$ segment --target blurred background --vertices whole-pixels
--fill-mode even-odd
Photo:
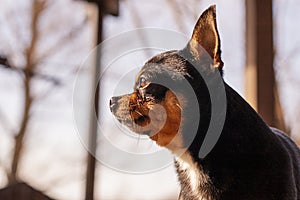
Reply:
[[[177,199],[179,187],[173,165],[152,173],[142,174],[123,173],[112,169],[96,161],[95,167],[77,131],[73,113],[73,87],[81,65],[97,43],[119,34],[136,28],[151,27],[173,30],[190,37],[195,23],[202,11],[212,4],[217,4],[217,19],[221,42],[225,74],[225,80],[261,114],[268,124],[283,129],[300,144],[300,96],[299,87],[300,39],[299,34],[300,4],[299,0],[228,0],[224,1],[202,0],[153,0],[149,1],[131,0],[107,0],[103,1],[67,0],[0,0],[0,180],[0,199],[20,199],[18,195],[26,199],[116,199],[121,200],[130,199]],[[88,96],[80,106],[81,112],[88,116],[90,110]],[[83,90],[91,90],[89,81],[93,80],[93,73],[84,73],[87,83],[83,86]],[[149,52],[139,58],[140,62],[131,64],[141,66],[151,56]],[[89,136],[89,124],[87,119],[86,124],[87,130],[85,134]],[[114,135],[120,134],[119,130],[111,129]],[[103,147],[102,151],[110,156],[108,152]],[[97,142],[98,148],[101,148],[101,142]],[[129,88],[134,80],[129,80]],[[135,165],[124,161],[126,165]],[[86,187],[95,189],[86,191]],[[136,39],[143,41],[143,36]]]

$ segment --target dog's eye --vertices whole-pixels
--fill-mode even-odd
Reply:
[[[145,96],[145,101],[148,101],[146,102],[151,101],[154,99],[152,96],[148,95]]]
[[[140,77],[139,82],[139,86],[141,87],[145,87],[147,83],[147,81],[145,77]]]

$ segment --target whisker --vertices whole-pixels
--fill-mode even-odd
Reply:
[[[144,115],[138,111],[137,110],[133,111],[135,112],[141,116],[142,117],[144,117]]]
[[[137,146],[139,146],[140,142],[141,136],[142,135],[138,134]]]
[[[177,103],[176,102],[176,106],[180,108],[181,111],[182,109],[182,107]]]
[[[133,118],[134,120],[132,112],[129,112],[132,120]]]

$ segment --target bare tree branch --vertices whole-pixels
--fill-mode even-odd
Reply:
[[[26,62],[24,78],[23,82],[24,86],[24,108],[23,115],[21,121],[20,128],[15,137],[15,144],[11,166],[11,172],[9,178],[9,183],[13,183],[18,181],[17,173],[20,160],[23,148],[23,141],[26,134],[30,117],[30,111],[34,100],[31,93],[31,85],[32,75],[29,73],[34,70],[33,61],[37,43],[39,36],[38,27],[37,29],[38,21],[39,17],[45,7],[45,0],[41,1],[37,0],[33,0],[32,5],[32,11],[31,34],[31,42],[25,53],[26,55]]]
[[[52,82],[53,85],[57,86],[61,85],[61,81],[57,78],[52,76],[47,75],[36,72],[31,69],[28,69],[27,67],[23,69],[18,67],[12,66],[6,57],[0,55],[0,67],[21,73],[22,75],[27,74],[28,74],[32,77],[38,78],[49,82]]]
[[[63,36],[51,47],[47,50],[42,55],[37,58],[34,64],[37,65],[47,58],[52,56],[56,54],[57,52],[58,47],[68,46],[65,44],[67,44],[75,38],[81,33],[80,31],[84,29],[84,28],[87,24],[88,20],[88,17],[85,17],[85,18],[80,24],[75,27],[72,28],[68,33]]]
[[[8,61],[7,57],[6,57],[2,55],[0,55],[0,65],[3,65],[5,67],[10,67],[10,65]]]

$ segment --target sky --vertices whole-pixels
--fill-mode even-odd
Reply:
[[[121,150],[135,154],[151,154],[155,152],[163,152],[167,160],[173,157],[145,137],[136,137],[118,125],[109,112],[108,101],[111,95],[131,92],[135,74],[148,58],[168,47],[157,47],[126,52],[126,48],[133,44],[131,35],[128,40],[117,40],[124,34],[137,28],[151,27],[172,32],[181,41],[174,43],[174,48],[185,44],[192,33],[193,27],[201,12],[211,4],[217,4],[217,21],[221,38],[222,56],[225,66],[225,81],[244,96],[244,67],[245,63],[244,46],[244,3],[239,0],[214,1],[208,0],[189,0],[183,1],[175,0],[179,6],[175,13],[168,0],[141,1],[137,0],[122,0],[120,4],[120,17],[106,16],[104,23],[104,38],[108,47],[106,64],[103,64],[102,90],[100,124],[101,132],[98,162],[96,175],[96,198],[109,199],[173,199],[177,197],[179,188],[174,167],[168,163],[154,172],[140,173],[125,172],[119,169],[133,169],[143,167],[143,163],[135,162],[111,153],[107,144],[111,144]],[[53,89],[49,84],[37,79],[35,86],[35,94],[47,94],[34,106],[32,120],[26,140],[24,156],[21,163],[20,178],[57,199],[84,199],[84,186],[87,130],[89,125],[89,100],[92,76],[91,60],[94,38],[92,20],[76,35],[76,39],[63,43],[57,43],[62,36],[67,38],[70,29],[78,27],[90,11],[84,3],[64,0],[55,3],[44,13],[40,22],[41,37],[39,42],[40,56],[56,45],[55,53],[46,56],[39,68],[39,72],[53,75],[64,81],[62,86]],[[296,0],[276,0],[274,7],[275,24],[276,68],[283,108],[286,114],[286,121],[291,125],[294,137],[299,130],[300,110],[296,109],[300,99],[298,84],[299,80],[297,64],[300,58],[296,51],[300,48],[299,28],[293,24],[298,24],[300,3]],[[7,183],[3,174],[9,163],[14,133],[17,129],[20,120],[22,105],[21,78],[17,73],[0,68],[0,107],[0,187]],[[22,55],[24,47],[29,43],[30,34],[28,30],[30,1],[18,0],[17,7],[15,1],[0,0],[0,51],[10,55],[14,65],[21,66],[24,62]],[[115,54],[123,49],[126,53],[114,59]],[[142,37],[137,36],[135,42],[143,43]],[[108,165],[109,161],[116,162],[114,166]],[[94,18],[92,13],[87,19]]]

